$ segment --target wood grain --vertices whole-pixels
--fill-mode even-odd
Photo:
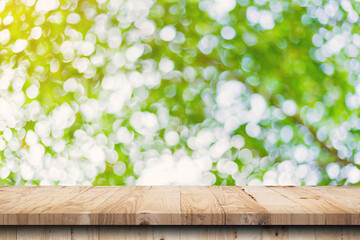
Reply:
[[[272,187],[272,189],[281,194],[287,198],[301,205],[307,209],[311,211],[311,213],[314,217],[314,222],[320,225],[345,225],[350,222],[353,224],[359,224],[357,222],[352,221],[354,215],[360,215],[356,211],[351,209],[351,206],[338,205],[332,202],[328,199],[321,196],[313,191],[309,191],[309,187],[297,187],[295,192],[294,187]]]
[[[312,192],[325,199],[332,204],[336,206],[341,206],[342,209],[346,209],[346,211],[351,212],[360,213],[360,201],[357,199],[360,199],[360,188],[356,186],[357,187],[350,187],[352,188],[346,187],[325,186],[323,187],[307,187],[306,190]],[[355,215],[357,214],[353,214],[349,217],[353,218],[351,220],[355,225],[359,225],[359,218]]]
[[[82,227],[76,226],[71,228],[71,239],[74,240],[99,240],[99,228],[96,226],[92,226]]]
[[[182,222],[183,225],[225,225],[225,214],[223,209],[218,201],[209,188],[210,187],[181,187],[181,202]]]
[[[214,186],[209,188],[217,199],[220,205],[223,209],[225,213],[225,225],[262,225],[267,224],[270,215],[268,211],[263,207],[252,197],[248,194],[242,189],[238,187],[221,186]]]
[[[44,214],[51,214],[61,216],[54,218],[53,224],[58,225],[98,225],[98,212],[95,210],[104,203],[108,198],[112,197],[113,193],[113,187],[88,187],[90,188],[67,201],[57,205],[58,206],[51,208],[53,209],[43,211]]]
[[[200,186],[172,186],[162,187],[158,186],[96,187],[68,186],[70,187],[0,187],[0,225],[142,225],[282,225],[360,225],[360,187],[272,187]]]
[[[30,240],[34,239],[39,240],[113,240],[186,240],[190,239],[209,240],[296,240],[326,240],[355,240],[359,239],[359,228],[352,226],[164,226],[68,226],[20,226],[14,227],[2,226],[0,229],[0,239],[9,240]],[[4,231],[12,233],[10,235],[3,235]]]
[[[265,240],[272,240],[270,239],[282,240],[289,239],[288,234],[288,227],[280,226],[274,226],[268,227],[270,226],[264,226],[262,229],[261,234],[262,238],[260,239]]]
[[[300,204],[277,192],[273,189],[268,187],[244,187],[244,191],[254,198],[254,199],[270,213],[270,220],[267,224],[272,225],[314,225],[318,224],[314,221],[314,217],[311,211]]]
[[[260,226],[240,226],[236,227],[233,227],[234,239],[241,240],[261,240],[262,238],[262,227]]]
[[[356,240],[360,239],[360,228],[356,226],[343,226],[342,229],[342,235],[343,239]]]
[[[58,215],[54,215],[52,211],[61,204],[72,199],[81,193],[86,191],[91,187],[20,187],[17,195],[15,196],[10,194],[12,199],[8,199],[11,203],[2,204],[2,197],[0,197],[0,225],[50,225],[54,224],[54,218],[58,217]],[[14,188],[15,190],[19,187],[8,187],[9,191]],[[10,191],[11,193],[15,193],[17,191]],[[50,213],[45,212],[50,210]]]
[[[136,223],[138,225],[156,225],[160,224],[167,225],[181,225],[181,216],[180,193],[180,187],[167,187],[157,188],[153,187],[144,195],[144,199],[137,209],[136,214],[137,214]]]
[[[298,240],[305,240],[303,239],[310,240],[315,240],[315,226],[298,226],[296,227],[289,227],[288,229],[288,233],[289,239]]]
[[[317,226],[315,229],[315,239],[318,240],[334,240],[345,239],[342,235],[342,230],[339,231],[339,228],[329,228],[325,226]]]
[[[144,200],[145,195],[152,187],[138,186],[133,186],[128,188],[126,192],[119,190],[109,199],[113,203],[108,202],[103,206],[98,208],[98,217],[99,215],[98,224],[101,225],[136,225],[136,216],[137,210]]]
[[[190,239],[207,240],[208,238],[208,232],[207,234],[208,228],[203,227],[203,228],[192,226],[186,226],[188,227],[183,227],[181,228],[181,232],[180,239]]]
[[[173,240],[180,240],[181,238],[181,228],[180,228],[176,226],[167,226],[165,227],[154,227],[154,239]]]
[[[35,227],[31,226],[25,226],[23,227],[16,227],[18,228],[13,230],[16,235],[16,239],[21,240],[64,240],[71,239],[72,235],[72,232],[70,227],[60,226],[55,226],[51,227],[45,226],[39,226]]]
[[[152,226],[102,226],[100,227],[99,228],[99,239],[114,240],[124,240],[145,239],[161,239],[154,236],[154,230]],[[171,235],[165,235],[168,236],[172,236],[178,234],[177,232],[172,232],[171,228],[167,230],[169,230]]]
[[[0,239],[5,240],[16,240],[17,236],[16,226],[11,226],[1,227],[0,225],[0,234],[1,238]]]

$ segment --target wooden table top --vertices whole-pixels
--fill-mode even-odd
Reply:
[[[24,186],[12,187],[0,187],[0,225],[360,225],[360,187],[275,187],[205,186],[166,186],[162,187],[148,186],[104,186],[40,187]]]

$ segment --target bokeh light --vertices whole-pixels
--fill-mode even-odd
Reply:
[[[4,0],[0,5],[0,185],[265,185],[358,185],[360,181],[360,61],[359,57],[360,39],[360,2],[345,0],[310,1],[304,0],[287,1],[249,0],[189,0],[185,1],[155,0]]]

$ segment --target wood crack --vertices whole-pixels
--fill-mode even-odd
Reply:
[[[256,202],[257,202],[256,198],[249,193],[247,192],[246,191],[244,188],[241,188],[241,189],[245,194],[251,198]]]
[[[4,200],[0,201],[0,224],[5,225],[63,225],[159,225],[360,225],[360,201],[360,187],[280,187],[208,186],[204,187],[198,186],[161,187],[156,186],[150,187],[135,186],[130,188],[122,187],[106,188],[102,187],[78,188],[74,187],[58,188],[44,188],[38,191],[26,191],[22,188],[10,187],[1,193]],[[16,191],[23,193],[21,197],[17,197]],[[6,199],[6,191],[10,192]],[[82,194],[78,193],[81,188]],[[76,227],[74,236],[76,238]]]
[[[226,213],[222,205],[219,201],[219,200],[210,188],[209,186],[209,190],[212,194],[216,200],[221,209],[223,215],[223,219],[224,225],[227,225],[226,214]]]

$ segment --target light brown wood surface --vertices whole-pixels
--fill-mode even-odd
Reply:
[[[0,229],[0,239],[3,240],[96,240],[324,240],[356,240],[360,239],[360,233],[359,229],[352,226],[169,226],[165,227],[161,226],[30,226],[13,226],[9,227],[2,226]]]
[[[70,187],[0,187],[0,225],[142,225],[360,225],[360,187],[249,187],[227,186],[170,186],[164,187],[148,186],[106,187],[102,186],[92,187],[68,186]]]
[[[182,225],[225,225],[225,215],[224,211],[219,203],[217,198],[213,194],[209,187],[181,187],[181,196],[180,200],[182,216]]]
[[[234,187],[224,186],[215,186],[210,188],[212,192],[216,198],[218,202],[223,209],[226,217],[226,225],[263,225],[267,224],[266,220],[267,222],[270,213],[255,200],[252,196],[246,193],[243,189]]]

